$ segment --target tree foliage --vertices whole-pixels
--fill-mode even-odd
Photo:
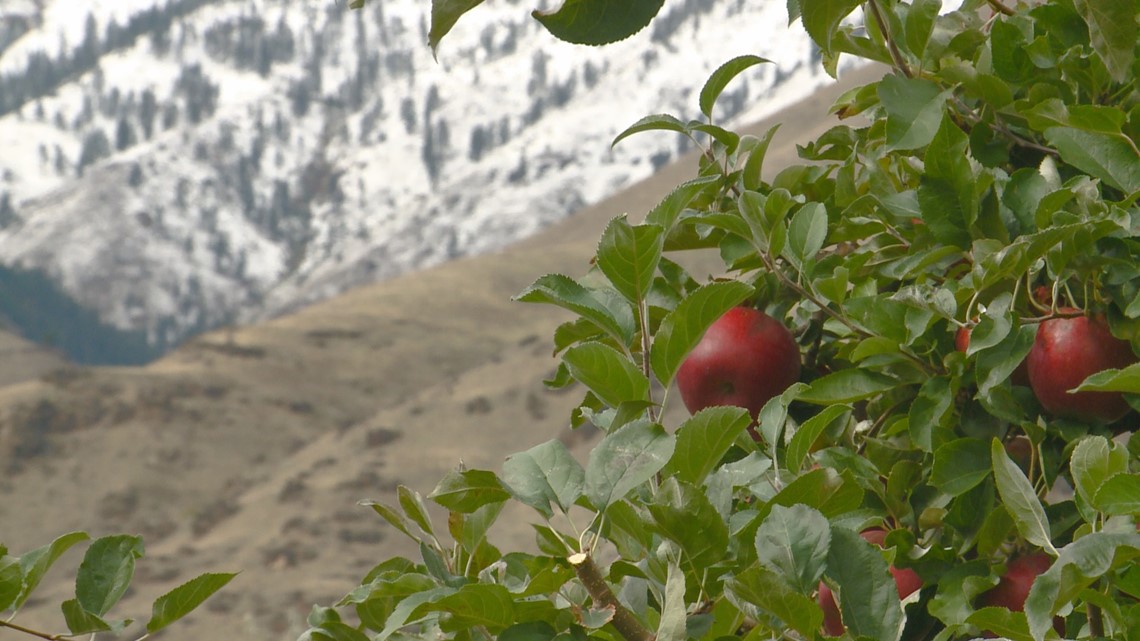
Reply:
[[[707,80],[698,97],[703,120],[647,115],[616,138],[655,132],[688,137],[703,150],[695,178],[680,185],[637,223],[619,216],[605,229],[590,274],[541,276],[516,299],[559,306],[572,316],[554,335],[559,367],[549,386],[582,385],[586,395],[570,422],[594,424],[605,433],[583,465],[555,440],[507,457],[501,472],[462,469],[448,475],[428,498],[449,511],[446,529],[433,524],[418,492],[401,487],[398,507],[369,503],[381,517],[417,543],[422,558],[384,560],[333,608],[315,607],[304,639],[427,638],[537,640],[815,639],[822,636],[821,582],[837,595],[846,636],[856,639],[967,639],[989,632],[1013,639],[1140,638],[1140,481],[1140,441],[1126,438],[1136,413],[1115,424],[1051,416],[1016,372],[1032,347],[1039,323],[1080,313],[1105,319],[1116,337],[1140,343],[1140,95],[1136,86],[1139,4],[1117,0],[969,1],[943,14],[940,0],[788,0],[789,20],[801,20],[832,76],[842,55],[889,65],[882,79],[844,93],[833,107],[836,125],[798,150],[802,160],[768,178],[760,171],[771,136],[743,136],[713,119],[716,99],[741,71],[768,61],[751,55],[728,61]],[[719,315],[740,303],[762,308],[791,327],[805,355],[801,381],[767,403],[754,422],[743,408],[708,408],[675,427],[660,422],[669,386],[684,359]],[[647,25],[661,5],[654,0],[567,0],[559,9],[535,15],[558,38],[595,45],[620,40]],[[1011,558],[1043,552],[1052,560],[1021,606],[981,607],[977,597],[999,583]],[[534,508],[537,552],[498,550],[485,534],[508,500]],[[668,256],[693,251],[717,252],[724,262],[725,276],[702,285]],[[1140,365],[1094,374],[1081,389],[1140,394]],[[433,0],[431,46],[479,1]],[[889,568],[916,571],[924,587],[901,600]],[[857,536],[870,527],[887,531],[881,550]]]

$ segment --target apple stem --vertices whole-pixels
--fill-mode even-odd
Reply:
[[[638,307],[638,312],[641,329],[642,355],[642,370],[647,379],[652,381],[650,354],[651,345],[650,340],[650,330],[648,324],[648,306],[646,301],[643,297],[639,302]],[[653,402],[653,390],[651,384],[648,391],[649,401],[648,413],[651,421],[655,423],[658,421],[658,417],[657,408]]]
[[[626,641],[655,641],[656,636],[642,625],[640,621],[624,606],[619,602],[591,556],[584,552],[571,555],[568,559],[576,574],[597,606],[614,610],[612,624]]]

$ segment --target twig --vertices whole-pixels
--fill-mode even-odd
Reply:
[[[1087,606],[1089,629],[1091,636],[1098,638],[1104,637],[1104,625],[1101,609],[1097,606],[1090,603]]]
[[[887,44],[889,52],[896,68],[907,78],[912,78],[913,74],[894,41],[889,30],[887,23],[880,10],[877,0],[869,0],[868,5],[875,20]]]
[[[995,11],[1008,16],[1016,15],[1015,11],[1009,7],[1001,3],[1000,0],[987,0],[987,2]]]
[[[614,610],[612,624],[626,641],[655,641],[655,635],[643,626],[635,616],[619,602],[590,555],[584,552],[579,552],[568,557],[568,561],[595,603],[600,606]]]
[[[0,629],[4,627],[49,641],[61,641],[70,637],[72,635],[58,634],[52,635],[38,631],[7,621],[0,620]]]

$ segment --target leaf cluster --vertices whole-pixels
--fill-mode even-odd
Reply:
[[[305,639],[426,638],[536,640],[818,639],[822,636],[821,584],[836,594],[846,635],[853,639],[969,639],[987,632],[1018,640],[1065,638],[1140,639],[1140,439],[1126,437],[1136,414],[1115,425],[1051,416],[1017,375],[1042,322],[1078,313],[1105,317],[1115,337],[1140,343],[1140,93],[1136,89],[1139,4],[1117,0],[969,1],[946,13],[938,0],[789,0],[789,20],[801,20],[833,75],[843,55],[884,63],[890,73],[842,95],[832,108],[839,124],[798,149],[801,160],[766,177],[762,164],[776,128],[760,136],[741,135],[713,118],[719,93],[741,72],[769,61],[750,55],[730,60],[712,74],[698,96],[703,119],[687,122],[666,114],[647,115],[616,138],[660,132],[689,137],[703,151],[694,178],[679,185],[636,223],[618,216],[605,227],[589,274],[542,276],[516,300],[558,306],[571,315],[552,337],[559,365],[548,387],[581,386],[585,395],[569,422],[597,426],[604,434],[583,464],[555,439],[507,457],[500,472],[456,469],[428,497],[448,512],[446,530],[437,530],[419,493],[401,486],[397,506],[368,503],[382,518],[416,542],[421,558],[385,560],[340,602],[360,623],[344,624],[337,609],[315,608]],[[802,378],[752,417],[742,408],[708,407],[676,426],[663,422],[676,372],[713,322],[738,305],[756,306],[789,325],[803,353]],[[596,45],[630,35],[652,19],[661,3],[650,1],[569,0],[539,19],[557,37]],[[1052,560],[1021,606],[981,608],[978,597],[1000,583],[1012,558],[1040,552]],[[500,551],[486,536],[491,524],[511,500],[533,508],[536,552]],[[1140,364],[1091,376],[1080,388],[1140,396]],[[474,2],[433,2],[432,46]],[[719,255],[724,273],[703,283],[683,267],[693,251]],[[912,569],[924,586],[912,595],[899,595],[892,569]],[[887,531],[881,549],[859,536],[869,528]]]
[[[45,639],[61,639],[79,635],[116,634],[124,631],[135,622],[129,618],[110,618],[110,612],[130,587],[136,562],[145,554],[141,537],[130,535],[109,535],[92,540],[86,532],[76,531],[58,537],[48,544],[17,556],[9,554],[6,546],[0,545],[0,613],[8,613],[0,622],[0,627]],[[15,618],[50,569],[66,553],[79,544],[88,545],[83,558],[75,574],[75,597],[61,603],[60,607],[68,633],[54,635],[17,624]],[[190,580],[155,599],[150,617],[145,624],[146,636],[155,633],[188,614],[228,583],[236,574],[207,573]]]

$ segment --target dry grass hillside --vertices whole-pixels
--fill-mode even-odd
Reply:
[[[544,272],[584,273],[605,222],[626,211],[636,221],[672,187],[695,172],[691,157],[633,188],[501,253],[455,262],[411,276],[359,289],[272,322],[202,335],[156,363],[140,368],[25,367],[24,373],[0,376],[0,539],[17,554],[70,530],[83,529],[95,535],[123,532],[144,534],[148,555],[139,563],[136,584],[119,611],[146,620],[149,599],[203,571],[242,571],[240,576],[205,608],[161,634],[167,640],[226,638],[293,641],[314,601],[327,603],[348,591],[373,564],[389,555],[410,552],[404,541],[369,510],[355,505],[360,498],[392,501],[397,483],[428,494],[441,476],[458,462],[497,469],[504,456],[551,438],[562,438],[583,455],[591,436],[567,430],[567,416],[581,391],[549,392],[540,384],[556,364],[550,353],[552,329],[567,316],[557,310],[509,302],[511,297]],[[795,158],[795,145],[834,124],[825,114],[841,87],[831,87],[774,118],[784,123],[765,164],[771,171]],[[62,632],[57,603],[67,597],[77,556],[64,558],[17,621]],[[496,540],[502,546],[527,545],[530,537],[520,515],[507,514]],[[873,70],[852,72],[842,85],[870,80]]]

